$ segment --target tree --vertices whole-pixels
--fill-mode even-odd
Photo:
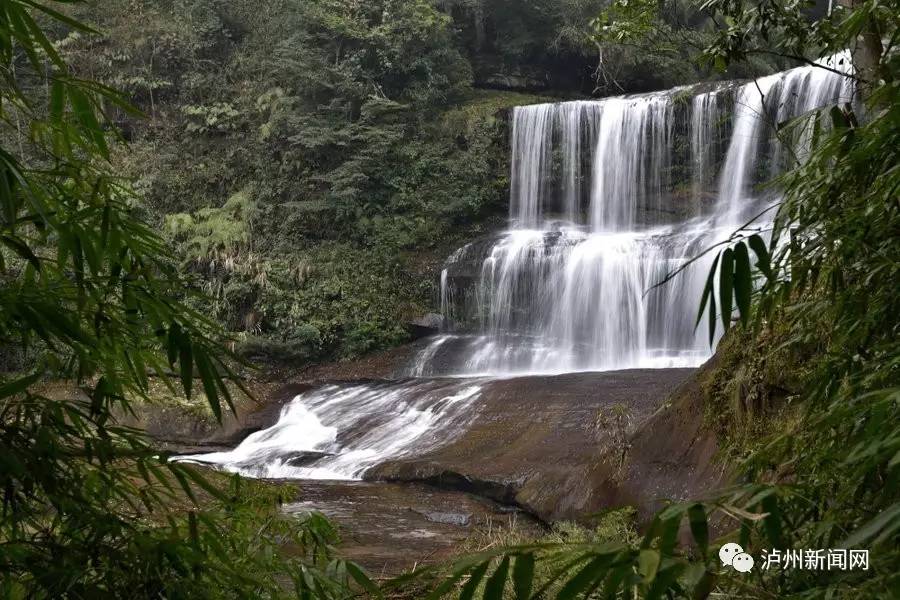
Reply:
[[[232,405],[229,381],[240,387],[217,325],[191,309],[184,300],[189,293],[170,261],[164,241],[131,214],[129,184],[117,177],[110,166],[112,143],[119,139],[108,115],[112,109],[135,112],[117,91],[72,75],[46,30],[67,29],[87,36],[97,33],[68,16],[60,6],[34,0],[4,0],[0,6],[0,215],[0,338],[11,369],[0,375],[0,595],[13,598],[182,597],[218,597],[279,596],[289,581],[301,597],[345,598],[352,582],[373,587],[357,566],[332,559],[329,548],[335,532],[321,516],[290,524],[262,510],[259,502],[248,501],[238,479],[223,490],[190,467],[171,462],[148,445],[140,432],[116,425],[115,414],[130,411],[134,401],[147,398],[151,376],[189,396],[200,386],[216,416]],[[279,559],[276,535],[295,540],[300,551],[298,559]],[[62,382],[63,394],[47,391]]]

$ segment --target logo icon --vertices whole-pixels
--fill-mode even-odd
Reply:
[[[722,546],[719,551],[719,556],[723,565],[731,566],[739,572],[746,573],[751,571],[754,565],[754,560],[752,556],[744,552],[742,547],[738,544],[732,542]]]

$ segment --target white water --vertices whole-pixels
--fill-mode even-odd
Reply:
[[[691,121],[691,163],[693,212],[698,213],[701,198],[707,190],[713,173],[714,162],[719,152],[717,131],[723,116],[723,112],[720,107],[721,95],[718,90],[696,95],[692,100]]]
[[[668,274],[735,231],[775,199],[774,193],[760,190],[759,185],[782,171],[787,158],[802,156],[810,141],[801,134],[790,153],[774,139],[775,125],[819,107],[852,100],[851,79],[818,67],[808,66],[694,96],[687,111],[678,109],[678,100],[687,90],[586,101],[516,107],[513,113],[510,211],[511,227],[491,244],[470,244],[450,256],[441,277],[442,311],[457,339],[438,338],[417,366],[416,374],[506,375],[671,366],[697,366],[712,354],[706,333],[693,331],[697,307],[713,254],[696,262],[661,288],[653,288]],[[675,164],[674,131],[686,130],[691,152],[686,165]],[[672,186],[673,167],[684,167],[690,172],[679,190]],[[830,66],[846,70],[850,67],[843,54],[828,60]],[[435,361],[450,347],[462,358]],[[726,151],[720,166],[719,140]]]
[[[179,460],[215,465],[225,470],[253,477],[312,479],[358,479],[366,469],[377,463],[404,455],[412,449],[422,452],[445,440],[452,432],[465,426],[471,416],[470,406],[482,389],[478,380],[456,380],[423,379],[373,384],[329,385],[297,396],[283,408],[277,424],[249,436],[232,451],[182,456]]]
[[[739,86],[726,86],[691,98],[689,111],[678,110],[675,99],[687,90],[599,100],[525,106],[514,109],[511,132],[510,228],[489,243],[472,243],[456,251],[447,261],[441,276],[441,308],[450,331],[433,339],[411,366],[412,381],[327,386],[298,396],[285,406],[276,425],[252,435],[232,451],[181,457],[259,478],[356,479],[378,462],[428,450],[448,440],[468,424],[484,381],[472,377],[616,369],[697,366],[712,353],[705,333],[694,332],[696,309],[711,257],[699,261],[664,286],[653,288],[657,282],[714,243],[725,238],[774,198],[756,187],[808,152],[809,133],[801,130],[790,153],[773,140],[773,126],[815,108],[852,99],[850,79],[815,67],[802,67]],[[675,163],[674,135],[681,128],[690,146],[681,166]],[[680,166],[690,170],[681,190],[673,190],[671,170]],[[433,380],[433,375],[451,375],[463,378]],[[467,322],[475,321],[475,332],[465,333]],[[845,68],[836,57],[829,65]]]

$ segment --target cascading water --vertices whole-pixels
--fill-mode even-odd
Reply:
[[[683,101],[690,89],[598,100],[517,107],[512,114],[511,228],[490,244],[472,243],[447,260],[440,284],[444,318],[457,333],[474,323],[478,333],[436,340],[439,348],[427,348],[428,360],[420,361],[417,374],[500,375],[698,365],[712,353],[705,334],[693,332],[696,307],[712,256],[699,260],[662,287],[654,285],[711,245],[723,240],[774,199],[755,188],[785,167],[783,144],[772,142],[775,125],[822,106],[852,100],[852,79],[816,66],[805,66],[737,86],[727,85]],[[849,69],[849,61],[843,54],[826,60],[832,68]],[[446,349],[461,358],[436,360]],[[727,151],[719,169],[720,147],[727,141]],[[679,156],[679,146],[689,146],[689,156]],[[800,153],[808,140],[799,140]]]
[[[441,308],[449,331],[433,339],[409,369],[414,379],[371,384],[331,385],[298,396],[284,408],[277,425],[250,436],[234,451],[182,457],[253,476],[344,479],[360,477],[367,468],[381,461],[434,447],[465,426],[486,381],[470,377],[652,367],[698,365],[712,353],[705,335],[694,332],[696,306],[706,277],[708,260],[701,259],[663,286],[654,287],[662,278],[728,235],[773,199],[757,191],[756,186],[781,171],[788,160],[801,160],[809,145],[809,131],[801,129],[790,152],[772,142],[773,126],[818,107],[852,100],[851,78],[809,65],[742,85],[727,85],[692,96],[689,88],[637,96],[519,107],[512,111],[510,229],[493,238],[470,243],[450,256],[441,275]],[[849,70],[849,58],[840,54],[827,60],[832,69]],[[431,378],[436,375],[453,375],[467,378]]]
[[[701,198],[707,191],[713,172],[714,161],[719,152],[717,129],[724,114],[720,106],[721,98],[718,90],[696,95],[692,100],[690,136],[691,152],[692,200],[692,211],[699,215]]]
[[[229,471],[255,477],[311,479],[357,479],[369,467],[379,462],[404,455],[412,447],[421,452],[439,443],[443,436],[464,426],[470,417],[469,408],[482,389],[478,380],[455,381],[451,380],[423,379],[367,384],[328,385],[298,396],[283,408],[278,421],[274,426],[250,435],[233,451],[183,456],[179,460],[216,465]]]

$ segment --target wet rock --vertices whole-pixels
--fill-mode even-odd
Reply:
[[[355,360],[335,362],[310,366],[297,373],[286,374],[287,377],[305,382],[340,381],[367,379],[389,378],[403,373],[413,356],[421,350],[428,341],[424,339],[383,351],[370,354]]]
[[[589,485],[593,489],[591,506],[609,506],[632,505],[637,507],[640,516],[644,521],[668,502],[703,497],[726,484],[730,478],[729,466],[715,459],[718,448],[718,441],[714,431],[705,425],[705,402],[702,384],[716,369],[718,359],[714,356],[693,375],[682,383],[649,418],[642,422],[628,440],[629,448],[623,466],[607,449],[595,464],[589,476]]]
[[[285,464],[294,467],[302,467],[310,465],[323,458],[334,455],[332,453],[312,451],[303,451],[293,453],[284,459]]]
[[[696,373],[690,369],[663,369],[521,377],[489,381],[471,409],[471,423],[440,447],[377,465],[364,474],[367,480],[425,483],[439,489],[470,493],[502,504],[521,507],[547,522],[565,519],[582,519],[609,506],[635,505],[644,518],[669,499],[696,497],[719,485],[725,478],[724,469],[712,460],[718,445],[714,434],[703,427],[703,397],[699,382],[713,369],[710,362]],[[200,424],[192,418],[167,412],[171,409],[142,414],[140,421],[164,448],[189,452],[217,450],[238,444],[248,434],[276,423],[283,404],[317,384],[305,382],[281,387],[268,395],[268,404],[239,407],[239,418],[229,419],[221,430]],[[316,373],[333,375],[356,366],[361,376],[381,374],[400,365],[422,344],[395,350],[366,362],[331,365]],[[475,514],[468,507],[452,506],[422,508],[426,513]],[[304,453],[293,458],[303,464],[319,459],[321,455]],[[609,417],[625,410],[626,420]],[[432,524],[424,513],[413,518]]]
[[[547,89],[548,84],[545,79],[535,75],[518,72],[512,73],[495,72],[484,76],[480,79],[479,84],[484,87],[507,90],[524,91],[542,91]]]
[[[236,414],[223,413],[222,422],[218,422],[202,404],[189,404],[176,400],[162,400],[158,402],[136,405],[133,412],[116,414],[117,422],[121,425],[142,429],[154,442],[159,449],[174,453],[190,453],[214,451],[232,448],[252,433],[268,427],[277,422],[282,406],[296,396],[312,387],[308,382],[284,385],[258,385],[254,391],[257,399],[235,398]]]
[[[413,339],[417,339],[438,333],[441,329],[445,320],[442,315],[435,313],[428,313],[407,323],[406,328],[413,337]]]
[[[461,551],[466,541],[481,530],[496,533],[513,528],[524,535],[538,535],[545,530],[539,523],[519,511],[510,512],[507,508],[485,499],[461,492],[436,489],[427,485],[356,482],[303,481],[299,483],[301,502],[285,505],[285,512],[301,515],[314,510],[323,513],[339,526],[342,540],[339,549],[342,556],[359,562],[375,577],[392,576],[420,565],[445,562]]]
[[[477,416],[467,430],[445,445],[419,456],[405,457],[380,464],[365,473],[368,480],[417,481],[448,489],[463,490],[506,503],[514,503],[547,522],[583,518],[615,503],[652,504],[648,497],[612,493],[606,476],[618,474],[623,455],[627,463],[632,453],[642,455],[646,445],[653,443],[653,433],[645,433],[641,426],[674,390],[693,375],[693,369],[649,369],[598,373],[577,373],[554,376],[531,376],[492,381],[486,384],[475,408]],[[618,423],[605,417],[617,411],[624,411],[628,418]],[[640,486],[641,473],[632,476],[636,486]],[[639,431],[641,435],[636,444],[633,438]]]
[[[416,510],[415,512],[419,512],[421,514],[429,521],[433,523],[456,525],[464,527],[468,526],[473,515],[466,513],[436,512],[437,511],[420,511]]]

